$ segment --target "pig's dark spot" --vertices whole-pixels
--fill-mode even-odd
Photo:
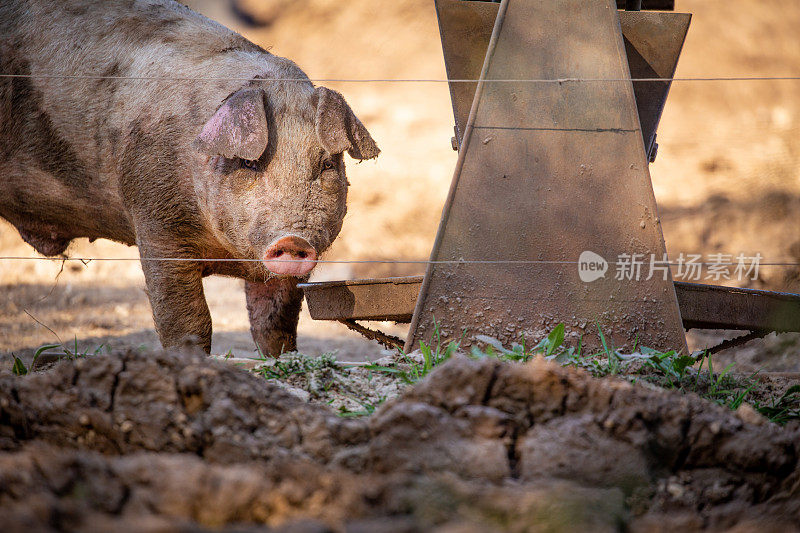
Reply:
[[[65,7],[65,11],[70,15],[78,17],[83,17],[89,14],[91,6],[87,3],[83,4],[75,4],[71,3]]]
[[[295,115],[303,121],[313,123],[315,120],[315,109],[311,106],[291,106],[285,102],[280,102],[275,107],[274,115],[277,117]]]
[[[124,75],[119,62],[115,61],[100,73],[100,77],[97,81],[96,87],[101,90],[108,90],[112,92],[116,91],[120,80],[114,79]]]
[[[156,118],[141,117],[130,124],[121,161],[121,191],[126,203],[134,214],[137,221],[137,232],[144,231],[154,238],[161,236],[173,242],[185,243],[190,248],[197,244],[198,237],[203,231],[201,213],[181,178],[191,172],[185,165],[175,138],[180,138],[181,121],[179,117]]]
[[[220,50],[215,53],[221,54],[225,54],[231,52],[237,51],[241,51],[242,49],[238,46],[230,46]]]
[[[117,39],[122,36],[132,43],[143,43],[157,41],[166,43],[174,42],[179,31],[181,19],[172,14],[163,15],[140,11],[135,14],[120,18],[106,28],[105,34],[108,38]],[[163,6],[157,6],[163,11]]]
[[[85,165],[77,156],[69,143],[58,134],[42,104],[40,95],[27,78],[12,78],[2,83],[6,85],[5,90],[11,93],[6,112],[2,113],[3,124],[0,147],[4,159],[8,159],[17,154],[27,154],[32,155],[38,167],[52,175],[59,181],[76,190],[89,187],[91,179],[87,174]]]
[[[111,148],[114,156],[118,155],[119,149],[119,145],[121,138],[121,133],[119,129],[111,127],[107,131],[107,138]]]
[[[262,53],[269,54],[266,50],[237,34],[226,37],[226,46],[219,48],[211,49],[207,51],[207,56],[213,58],[221,54],[236,52]]]
[[[51,175],[76,202],[64,202],[62,198],[42,196],[41,191],[26,185],[27,176],[14,173],[8,174],[4,179],[19,181],[12,198],[0,198],[0,214],[18,228],[24,239],[45,255],[56,255],[64,251],[72,236],[54,230],[58,221],[80,219],[82,215],[74,205],[88,202],[91,192],[91,178],[88,174],[84,162],[79,159],[72,147],[55,129],[49,116],[44,109],[41,96],[28,78],[7,78],[0,80],[0,161],[17,161],[25,165],[34,166]],[[24,61],[12,55],[4,54],[0,59],[0,71],[26,75],[30,70]]]
[[[117,93],[123,81],[117,78],[124,77],[127,73],[127,68],[122,66],[118,61],[113,61],[100,72],[101,79],[96,80],[94,89],[99,102],[103,102],[103,111],[96,114],[94,131],[95,151],[95,169],[99,172],[105,162],[103,157],[108,153],[106,147],[116,155],[116,146],[118,139],[118,130],[114,130],[109,127],[109,120],[118,101]]]
[[[160,20],[160,27],[163,29],[168,29],[172,30],[173,27],[179,25],[182,19],[175,17],[170,18],[165,18]]]
[[[163,27],[173,26],[181,22],[182,18],[175,16],[174,11],[175,6],[171,6],[168,9],[166,6],[157,4],[150,4],[144,11],[147,18],[158,22]]]
[[[247,46],[247,44],[253,44],[246,41],[246,45],[239,43],[223,48],[214,53],[217,54],[225,54],[231,52],[235,52],[242,51],[246,52],[251,51],[264,51],[262,50],[255,50],[261,48],[256,46]]]
[[[248,52],[256,52],[267,53],[265,49],[258,45],[252,42],[238,34],[232,34],[231,39],[232,43],[230,48],[234,49],[233,48]]]
[[[193,88],[188,94],[187,98],[188,102],[187,105],[187,117],[193,122],[200,122],[201,109],[199,104],[199,100],[197,91]]]

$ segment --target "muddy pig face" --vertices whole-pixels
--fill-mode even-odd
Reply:
[[[195,188],[202,210],[211,223],[216,239],[236,257],[259,259],[261,263],[249,263],[248,270],[251,276],[304,276],[312,270],[320,253],[327,249],[340,231],[346,210],[347,183],[343,157],[344,152],[359,160],[377,157],[379,150],[372,138],[339,93],[323,87],[315,89],[308,84],[290,86],[277,84],[270,88],[246,87],[230,95],[203,127],[194,145],[204,157],[204,171],[195,176]]]

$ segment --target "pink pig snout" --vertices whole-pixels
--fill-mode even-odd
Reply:
[[[300,277],[306,275],[317,265],[317,252],[309,242],[299,236],[288,236],[279,239],[271,244],[264,255],[263,262],[269,271],[275,274],[280,275]]]

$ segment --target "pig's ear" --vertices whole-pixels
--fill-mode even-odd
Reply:
[[[338,154],[347,150],[351,157],[361,160],[378,157],[380,150],[364,126],[355,115],[340,93],[323,87],[319,87],[315,89],[316,109],[316,130],[321,146],[331,154]]]
[[[268,145],[268,127],[264,104],[265,95],[262,89],[244,88],[234,93],[228,97],[204,126],[195,143],[195,148],[208,155],[221,155],[227,158],[237,157],[249,160],[258,160]]]

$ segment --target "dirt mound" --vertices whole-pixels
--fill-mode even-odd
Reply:
[[[49,371],[24,377],[0,375],[0,505],[7,530],[53,529],[192,530],[221,527],[242,531],[261,524],[287,531],[412,531],[437,527],[444,531],[474,531],[582,528],[596,530],[671,528],[727,528],[744,522],[781,527],[800,521],[800,429],[771,426],[752,412],[733,413],[695,398],[639,387],[620,381],[596,380],[583,373],[540,362],[521,365],[455,357],[406,394],[389,402],[369,418],[341,419],[324,407],[310,405],[251,374],[191,353],[130,353],[64,362]]]

